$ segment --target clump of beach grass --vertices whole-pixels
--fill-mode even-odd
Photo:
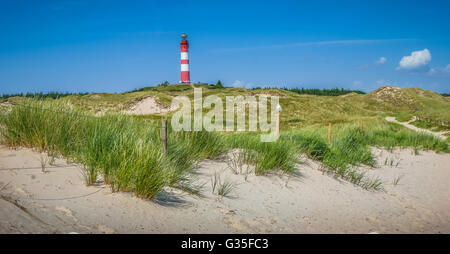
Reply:
[[[228,180],[224,180],[223,183],[219,175],[216,171],[211,179],[211,185],[212,193],[218,195],[220,198],[224,197],[228,197],[235,188],[236,187],[234,183]]]
[[[292,143],[288,142],[284,142],[280,139],[275,142],[261,142],[260,137],[258,133],[240,133],[238,134],[231,134],[226,136],[226,141],[229,147],[232,148],[242,149],[253,152],[245,152],[247,157],[246,162],[254,165],[254,169],[255,175],[263,175],[280,171],[283,173],[293,173],[295,169],[294,165],[298,162],[297,157],[298,151]]]
[[[97,171],[94,167],[87,165],[83,165],[82,175],[83,175],[85,183],[88,186],[94,185],[97,182],[98,170]]]
[[[188,190],[190,182],[187,176],[194,167],[194,163],[209,157],[217,156],[223,149],[219,143],[221,139],[218,134],[203,132],[197,132],[170,133],[167,155],[163,155],[161,150],[160,129],[146,122],[129,116],[118,114],[113,114],[97,117],[50,102],[44,101],[38,101],[16,106],[9,112],[1,116],[0,120],[3,127],[1,133],[5,143],[10,146],[36,147],[41,150],[60,154],[69,160],[83,164],[85,168],[84,174],[88,185],[95,183],[98,174],[102,174],[105,183],[110,184],[113,191],[122,191],[133,192],[138,196],[144,198],[152,198],[166,186],[179,187]]]
[[[299,150],[305,153],[311,158],[322,162],[325,170],[332,172],[338,176],[362,187],[368,189],[381,189],[382,182],[378,179],[368,178],[365,173],[356,169],[360,165],[365,165],[371,167],[375,166],[375,160],[370,150],[370,146],[381,147],[385,147],[389,149],[396,147],[412,147],[416,152],[420,149],[429,150],[434,150],[438,152],[449,152],[449,145],[445,142],[431,135],[415,132],[402,127],[400,125],[378,120],[372,120],[366,124],[366,128],[361,132],[357,123],[352,125],[346,124],[339,124],[334,126],[332,140],[330,144],[326,144],[327,126],[318,126],[310,127],[283,133],[280,139],[291,142],[297,146]]]
[[[44,174],[46,172],[46,168],[48,161],[48,157],[44,154],[46,153],[40,153],[40,158],[41,170]]]
[[[252,168],[253,166],[256,162],[256,156],[257,156],[256,152],[252,150],[242,149],[231,149],[233,150],[229,151],[227,160],[226,160],[228,167],[233,173],[237,175],[242,175],[243,173],[245,181],[247,181],[248,175],[253,171]]]

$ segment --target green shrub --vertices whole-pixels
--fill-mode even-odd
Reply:
[[[224,86],[223,86],[221,81],[219,80],[218,80],[215,86],[215,88],[224,88]]]

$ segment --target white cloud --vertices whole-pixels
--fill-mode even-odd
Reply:
[[[386,63],[387,59],[386,57],[380,57],[379,60],[376,61],[376,64],[379,65],[384,65],[382,64]]]
[[[450,74],[450,64],[448,64],[443,70],[444,73],[449,74]]]
[[[238,88],[243,87],[244,83],[243,82],[239,80],[235,80],[232,85],[233,87]]]
[[[388,80],[377,80],[376,82],[378,86],[397,86],[399,85],[395,82]]]
[[[247,83],[243,81],[239,80],[235,80],[232,85],[233,87],[238,88],[244,88],[249,89],[253,87],[255,85],[252,83]]]
[[[450,73],[450,64],[449,64],[444,68],[444,72],[449,73]]]
[[[415,51],[410,54],[412,55],[402,57],[397,68],[397,70],[404,70],[413,71],[424,70],[428,70],[428,64],[430,63],[431,59],[432,58],[429,50],[427,49],[423,49],[425,50]]]
[[[211,51],[218,52],[229,51],[229,52],[233,51],[252,50],[274,49],[279,48],[307,47],[312,46],[322,46],[345,45],[353,45],[364,44],[383,43],[396,42],[409,41],[413,41],[416,39],[374,39],[360,40],[357,39],[353,40],[341,40],[319,41],[306,42],[292,43],[282,44],[266,45],[262,45],[249,47],[233,48],[229,48],[215,49]]]
[[[450,64],[444,67],[436,67],[430,68],[429,64],[432,58],[430,51],[427,49],[416,51],[412,52],[411,55],[402,57],[396,70],[404,70],[414,72],[419,72],[431,76],[435,76],[439,77],[446,76],[450,76]]]
[[[363,85],[363,82],[359,81],[354,81],[353,84],[354,87],[359,87]]]
[[[427,74],[430,75],[437,75],[439,73],[438,69],[434,68],[431,68],[428,72]]]
[[[449,63],[446,67],[442,68],[431,68],[427,73],[428,75],[435,76],[446,76],[450,75],[450,65]]]

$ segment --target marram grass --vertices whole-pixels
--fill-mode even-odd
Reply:
[[[404,148],[411,147],[416,150],[433,150],[439,152],[450,152],[448,143],[434,136],[423,133],[419,133],[405,128],[400,125],[387,122],[383,120],[371,120],[366,122],[365,127],[361,130],[358,123],[352,124],[337,124],[332,127],[332,134],[331,143],[327,144],[328,126],[304,128],[296,131],[285,132],[280,138],[293,143],[303,152],[313,159],[321,161],[325,169],[336,174],[338,176],[362,187],[368,189],[377,189],[381,188],[381,181],[376,178],[367,178],[364,172],[358,170],[356,166],[365,165],[372,167],[376,164],[369,147],[374,146],[389,148],[398,147]]]
[[[84,165],[87,184],[94,184],[98,173],[103,174],[104,182],[110,184],[113,191],[121,191],[134,192],[137,196],[145,198],[152,198],[166,186],[171,186],[189,189],[188,175],[193,168],[194,163],[209,157],[217,156],[221,149],[212,149],[213,146],[222,147],[217,134],[204,132],[169,133],[169,143],[167,155],[163,155],[161,149],[160,128],[129,116],[116,114],[97,117],[63,107],[46,102],[33,102],[23,105],[15,106],[10,112],[2,114],[0,120],[3,142],[10,146],[17,146],[34,147],[42,151],[58,153],[70,160]],[[201,149],[203,143],[205,149]]]

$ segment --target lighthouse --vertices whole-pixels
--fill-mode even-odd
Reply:
[[[188,46],[187,35],[183,33],[181,36],[180,50],[181,52],[181,78],[180,83],[190,84],[189,62],[188,55]]]

